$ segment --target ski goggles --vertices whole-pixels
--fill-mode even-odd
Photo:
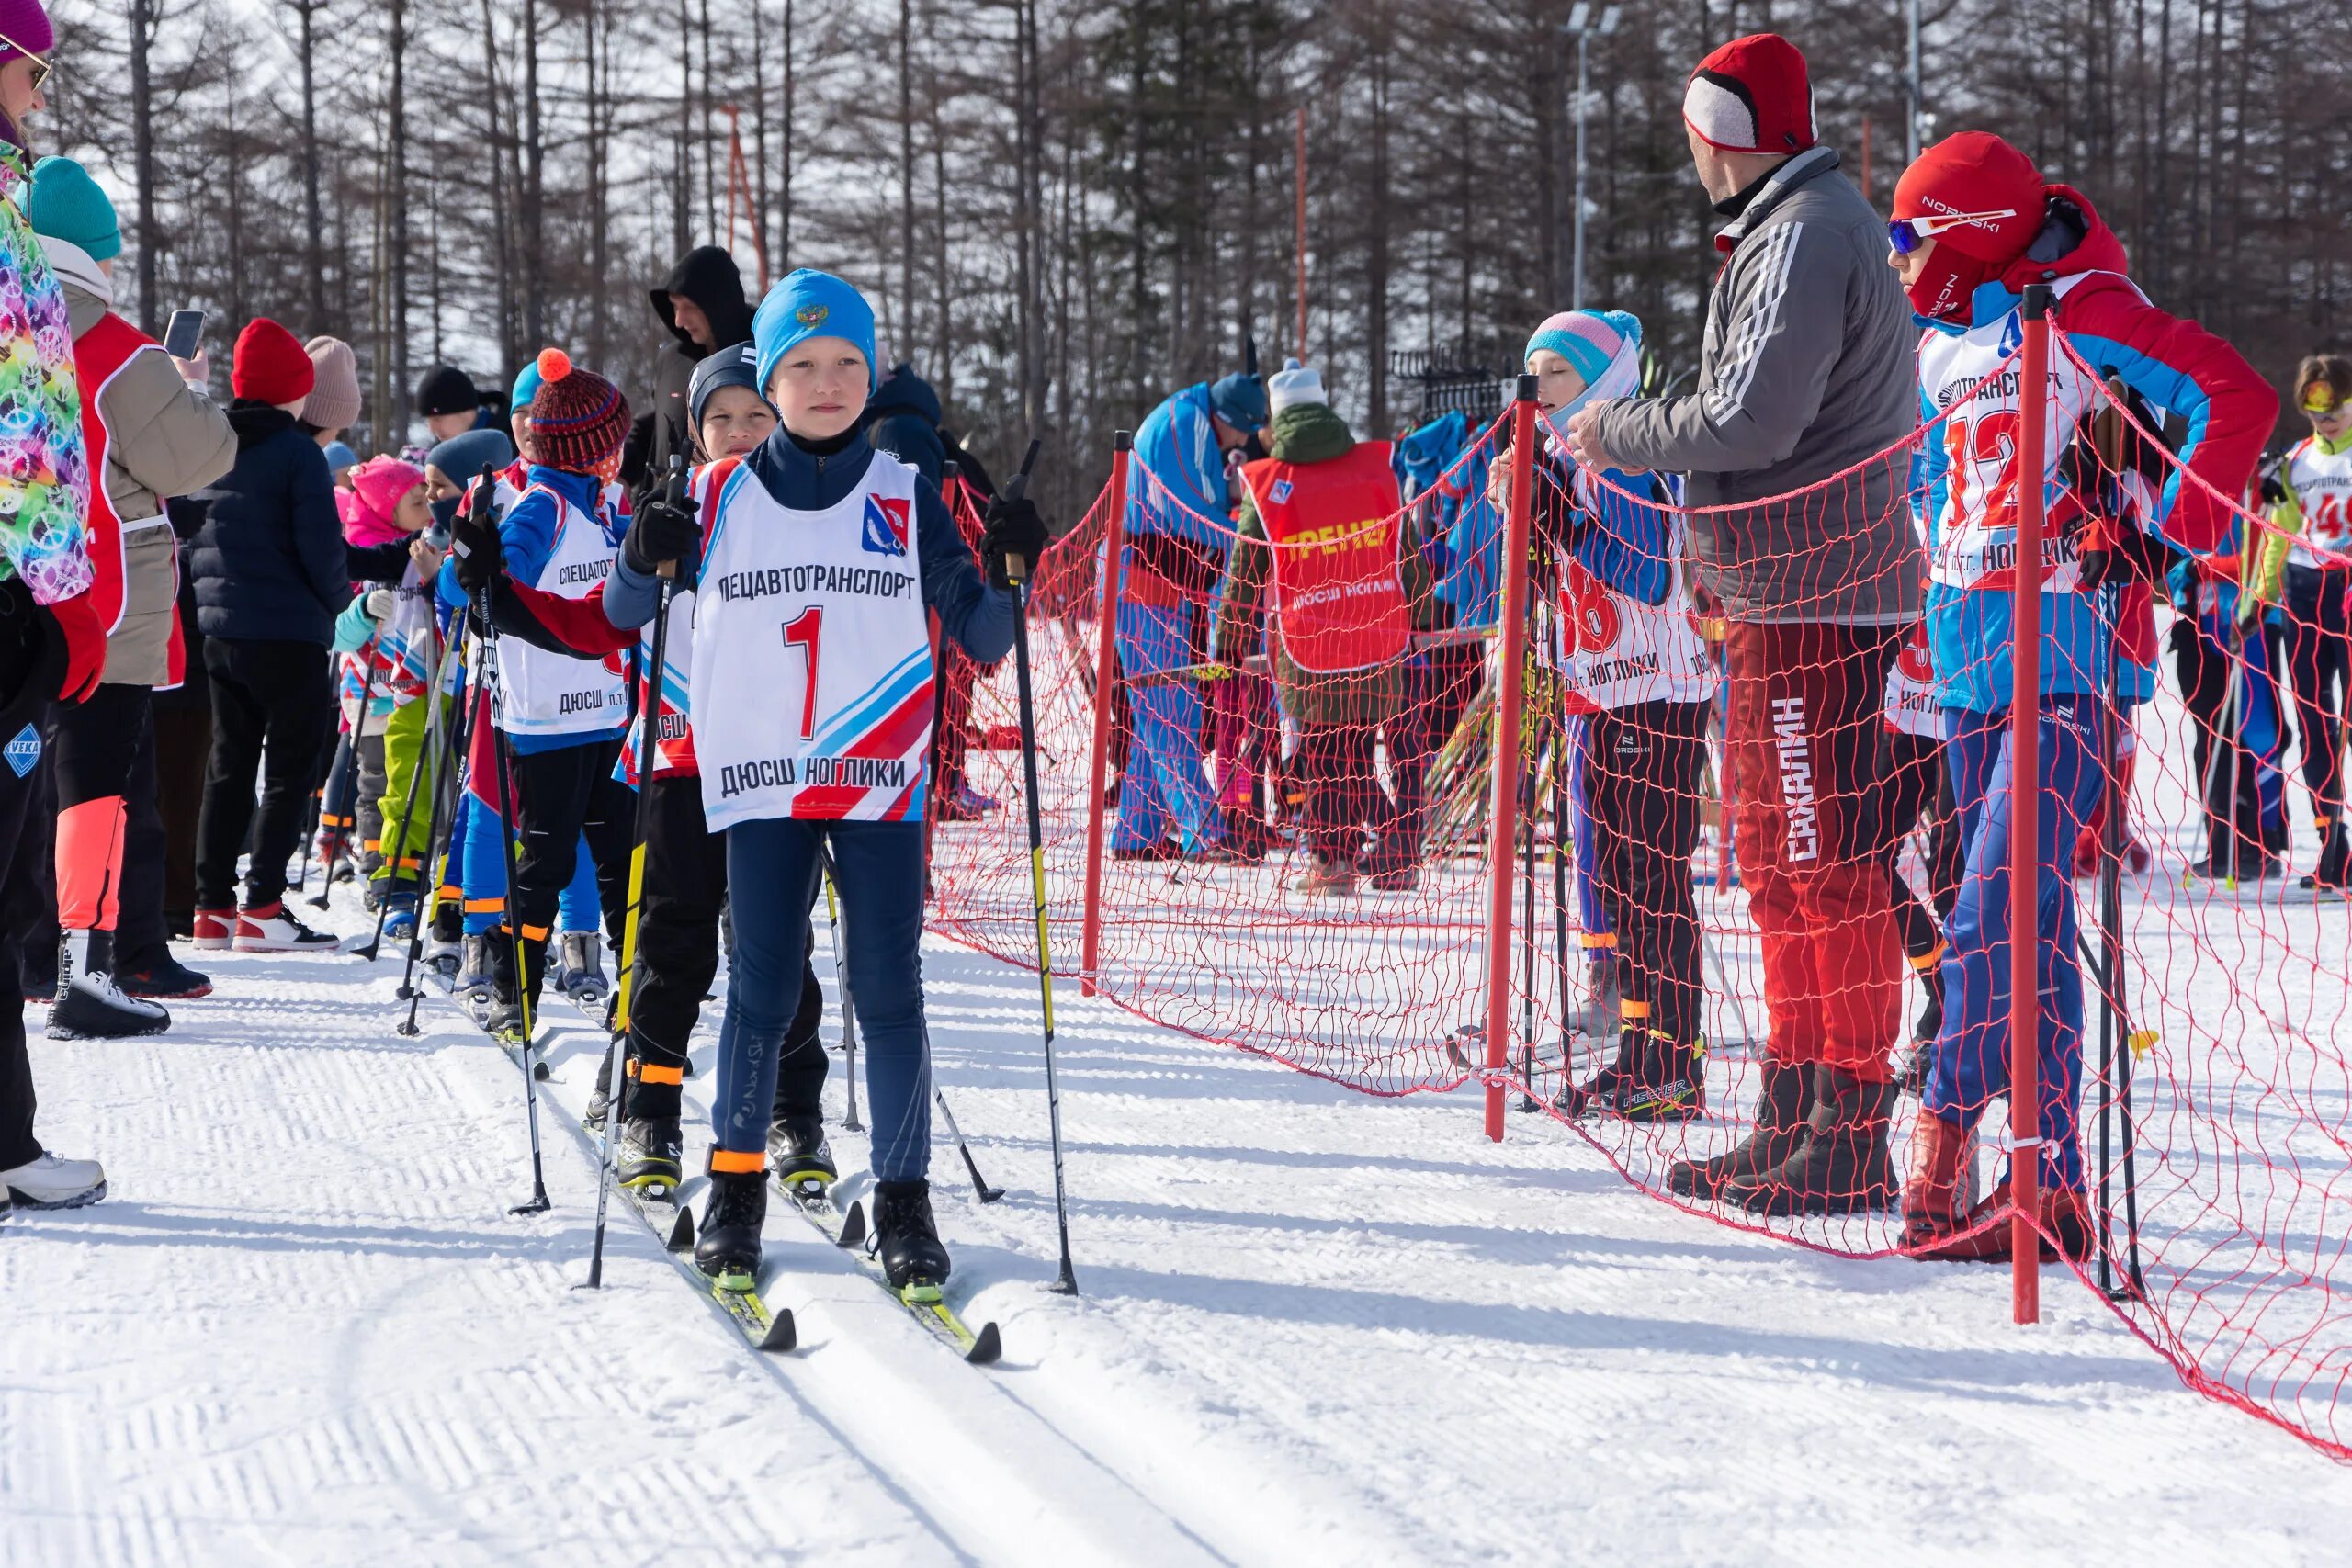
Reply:
[[[1996,221],[2017,217],[2016,209],[1964,213],[1927,215],[1892,220],[1888,228],[1891,247],[1896,254],[1907,256],[1918,249],[1921,243],[1952,228],[1967,225],[1989,226]]]
[[[32,91],[39,92],[51,74],[53,66],[48,59],[17,44],[4,34],[0,34],[0,46],[30,62],[35,69],[30,86]]]
[[[2304,392],[2301,404],[2301,412],[2315,417],[2328,417],[2346,405],[2346,401],[2352,401],[2342,395],[2327,381],[2314,381]]]

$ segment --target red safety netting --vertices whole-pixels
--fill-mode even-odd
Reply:
[[[1407,506],[1367,507],[1378,468],[1258,469],[1235,485],[1244,519],[1206,516],[1120,455],[1109,487],[1040,565],[1031,600],[1044,851],[1055,967],[1148,1018],[1374,1094],[1487,1085],[1495,1132],[1506,1106],[1548,1113],[1598,1147],[1632,1183],[1696,1213],[1847,1256],[1996,1254],[2030,1232],[2198,1388],[2352,1458],[2337,1400],[2352,1364],[2345,1032],[2352,959],[2341,877],[2345,712],[2352,692],[2346,491],[2316,481],[2301,513],[2217,492],[2166,441],[2167,422],[2052,330],[1981,366],[1945,367],[1944,414],[1878,457],[1794,494],[1691,507],[1646,479],[1594,483],[1558,462],[1532,405],[1515,406]],[[1036,962],[1011,660],[976,682],[957,776],[971,818],[938,824],[932,868],[938,927],[1014,963]],[[2041,528],[2040,792],[2009,792],[2017,538]],[[2038,1045],[2014,1053],[2012,816],[2029,797],[2047,871],[2023,884],[2041,932],[2023,992]],[[1482,601],[1468,555],[1481,507],[1510,570]],[[1931,626],[1874,609],[1909,573],[1938,583]],[[1102,648],[1102,580],[1115,533],[1122,589],[1113,658]],[[1708,1166],[1762,1131],[1764,1169],[1738,1181]],[[2036,1193],[2002,1192],[2010,1150],[2038,1150]],[[1841,626],[1759,624],[1763,600]],[[2018,392],[2047,380],[2052,404],[2034,433]],[[1812,1132],[1771,1137],[1775,1095]],[[1874,1163],[1868,1130],[1888,1117],[1893,1168]],[[2039,509],[2015,476],[2037,460],[2049,479]],[[1482,503],[1489,464],[1522,504]],[[2022,1119],[2009,1103],[2012,1071],[2037,1083]],[[2188,551],[2133,545],[2157,520]],[[1911,1235],[1893,1188],[1917,1172]],[[1498,784],[1498,712],[1517,721]]]

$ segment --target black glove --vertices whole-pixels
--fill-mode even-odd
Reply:
[[[451,557],[457,580],[469,599],[490,589],[503,573],[503,544],[485,497],[480,510],[470,505],[460,508],[451,526]]]
[[[2260,486],[2260,498],[2267,506],[2283,505],[2289,499],[2289,492],[2276,474],[2263,476]]]
[[[991,502],[983,517],[982,558],[989,581],[1000,590],[1012,586],[1007,569],[1008,557],[1017,557],[1022,562],[1023,581],[1034,573],[1051,536],[1035,503],[1024,496],[1009,501],[1001,497]]]
[[[682,583],[692,581],[703,535],[696,501],[689,494],[672,498],[664,493],[652,500],[634,516],[621,546],[624,561],[634,571],[646,576],[655,575],[661,563],[678,562],[677,580]]]
[[[2170,568],[2173,551],[2160,535],[2136,526],[2121,525],[2109,541],[2109,548],[2083,551],[2079,564],[2079,585],[2085,592],[2096,592],[2111,579],[2125,582],[2134,578],[2153,583],[2162,580]]]

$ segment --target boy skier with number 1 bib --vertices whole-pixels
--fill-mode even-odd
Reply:
[[[695,1258],[724,1286],[757,1280],[768,1141],[778,1057],[800,1003],[808,921],[825,846],[840,868],[849,984],[866,1033],[877,1253],[895,1288],[936,1292],[951,1268],[932,1216],[928,1190],[930,1086],[921,978],[922,829],[934,672],[926,611],[976,663],[994,662],[1010,649],[1016,610],[1003,570],[1008,554],[1035,562],[1049,536],[1027,500],[992,504],[982,537],[987,581],[936,491],[906,465],[875,452],[859,429],[876,383],[872,309],[854,288],[833,276],[801,268],[771,288],[754,317],[758,383],[782,423],[752,455],[710,465],[697,475],[690,512],[702,522],[690,692],[704,805],[710,829],[724,833],[738,941],[720,1043],[709,1189]],[[651,503],[638,523],[662,547],[634,554],[655,563],[695,544],[679,505]],[[651,575],[625,561],[607,595],[608,612],[624,620],[623,598],[652,592]]]

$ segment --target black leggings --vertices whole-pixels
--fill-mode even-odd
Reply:
[[[1683,1046],[1695,1045],[1702,1028],[1701,947],[1690,864],[1698,832],[1699,782],[1705,757],[1703,735],[1710,705],[1657,701],[1592,714],[1583,757],[1583,789],[1594,838],[1595,885],[1616,936],[1624,1016],[1630,1026],[1645,1026]]]
[[[2347,606],[2347,586],[2352,584],[2352,573],[2290,565],[2285,571],[2283,599],[2287,615],[2287,649],[2304,781],[2312,795],[2323,833],[2344,811],[2347,708],[2352,708],[2352,606]]]

